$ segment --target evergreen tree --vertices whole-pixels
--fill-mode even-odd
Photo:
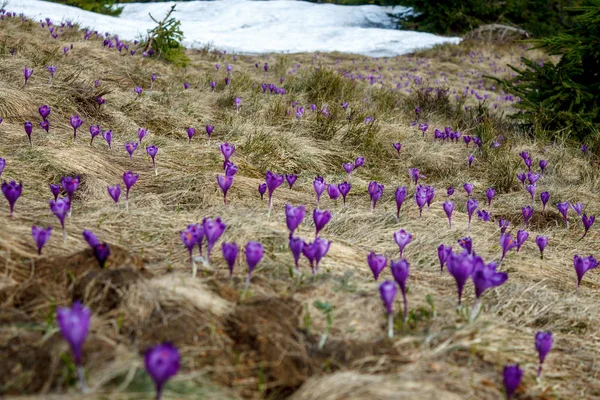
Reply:
[[[521,101],[515,106],[522,110],[516,116],[532,126],[536,132],[550,132],[551,136],[570,134],[580,140],[599,143],[600,115],[600,7],[583,7],[568,9],[575,14],[578,25],[569,32],[534,41],[535,47],[543,50],[553,56],[560,56],[560,60],[555,64],[550,62],[542,65],[525,58],[521,59],[527,67],[523,69],[511,67],[518,75],[512,79],[502,81],[507,91],[520,97]]]

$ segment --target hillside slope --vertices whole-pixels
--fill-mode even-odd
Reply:
[[[273,399],[419,399],[502,398],[502,366],[517,361],[526,372],[517,398],[600,398],[597,370],[600,278],[595,270],[587,273],[577,294],[573,255],[598,255],[600,233],[595,225],[584,239],[580,219],[569,209],[570,228],[566,228],[554,204],[560,201],[583,202],[588,216],[600,212],[600,179],[594,157],[566,144],[536,142],[505,119],[514,100],[480,77],[486,74],[506,75],[506,62],[518,62],[523,46],[447,46],[403,57],[377,59],[345,54],[238,56],[216,52],[188,51],[193,64],[184,70],[106,46],[94,35],[86,42],[78,29],[59,26],[56,40],[39,24],[8,17],[0,22],[0,83],[0,156],[7,160],[1,179],[22,181],[23,192],[10,219],[7,201],[0,202],[0,358],[0,394],[41,398],[152,399],[152,384],[143,370],[143,352],[147,347],[170,340],[182,351],[182,371],[167,384],[164,398]],[[519,251],[510,250],[498,269],[509,274],[507,283],[484,293],[482,313],[473,322],[457,311],[456,283],[446,271],[441,272],[436,249],[441,242],[458,250],[457,240],[470,235],[474,250],[488,262],[501,260],[499,219],[508,219],[512,236],[525,227],[521,210],[532,201],[514,174],[527,170],[518,153],[528,151],[535,161],[550,161],[538,183],[528,239]],[[319,235],[333,242],[314,278],[304,256],[299,264],[302,275],[288,274],[294,263],[289,248],[284,206],[306,204],[308,214],[295,235],[312,242],[316,231],[311,215],[317,204],[312,182],[318,174],[330,183],[352,182],[346,205],[323,194],[319,205],[334,216]],[[377,284],[393,277],[387,267],[376,283],[366,261],[371,250],[397,260],[399,256],[393,234],[402,228],[414,235],[403,253],[412,267],[408,285],[409,323],[403,332],[400,299],[396,298],[396,337],[388,340],[385,314]],[[79,395],[68,349],[53,319],[56,307],[67,306],[79,298],[93,311],[92,324],[83,359],[91,395]],[[206,217],[220,217],[228,227],[213,251],[210,267],[202,266],[194,279],[179,232]],[[230,282],[220,243],[235,241],[242,248],[250,240],[261,242],[266,250],[246,294],[243,290],[247,269],[242,253]],[[50,184],[59,184],[63,176],[81,177],[66,224],[67,242],[63,244],[59,220],[49,211]],[[268,170],[299,176],[291,190],[285,182],[273,195],[273,212],[267,217],[267,195],[262,201],[257,189]],[[239,167],[225,205],[215,177],[224,171],[219,144],[226,142],[236,145],[231,161]],[[418,167],[425,176],[419,181],[436,188],[436,195],[421,217],[413,199],[416,190],[406,171]],[[538,330],[553,331],[556,344],[545,362],[542,382],[534,380],[538,368],[533,336]],[[107,185],[121,184],[124,171],[140,173],[125,210],[124,197],[116,205],[107,194]],[[100,269],[82,235],[87,228],[112,248],[105,269]],[[463,183],[473,183],[473,196],[492,216],[488,223],[474,216],[469,231]],[[433,139],[433,131],[447,127],[482,139],[483,147]],[[322,350],[318,345],[327,321],[313,304],[317,299],[333,305],[333,325]],[[30,226],[53,226],[53,234],[38,257]],[[453,186],[456,207],[451,230],[442,207],[448,186]],[[374,180],[385,185],[382,197],[371,211],[367,186]],[[99,135],[89,144],[91,124],[113,132],[112,151]],[[408,195],[397,223],[394,189],[408,185]],[[138,141],[138,127],[149,132],[130,159],[124,143]],[[40,128],[39,106],[50,105],[49,134]],[[341,165],[361,156],[366,160],[349,178]],[[534,237],[547,234],[549,243],[542,261]],[[156,176],[145,145],[158,145]],[[69,118],[75,114],[83,120],[75,142]],[[473,304],[474,290],[469,280],[463,299],[465,306]],[[424,136],[415,124],[415,107],[420,107],[419,122],[430,125]],[[490,208],[485,203],[488,186],[498,191]],[[539,193],[549,191],[551,201],[542,212]],[[285,88],[287,94],[271,94],[265,83]],[[23,128],[28,120],[33,124],[32,147]],[[33,74],[24,87],[23,67],[33,68]],[[209,141],[204,126],[216,126]],[[44,68],[57,66],[53,80]],[[189,144],[186,128],[197,130]],[[450,87],[449,97],[442,91],[427,87]],[[403,143],[399,156],[391,144]],[[242,99],[237,113],[234,98]],[[473,153],[471,169],[466,158]]]

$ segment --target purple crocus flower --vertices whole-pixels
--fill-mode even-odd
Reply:
[[[195,128],[192,127],[188,127],[186,130],[188,137],[188,143],[191,143],[191,140],[195,134]]]
[[[460,307],[461,303],[464,286],[470,276],[472,275],[474,267],[474,257],[465,252],[458,254],[451,253],[446,260],[448,272],[453,276],[457,284],[458,298],[458,304]]]
[[[396,217],[398,222],[401,208],[406,198],[407,194],[407,187],[405,186],[402,187],[398,186],[395,193],[395,197],[397,208],[397,212]]]
[[[138,146],[138,142],[128,142],[126,143],[125,144],[125,148],[130,157],[131,160],[132,158],[132,156]]]
[[[373,211],[375,207],[378,200],[382,196],[384,188],[384,185],[380,184],[379,185],[376,181],[372,181],[371,183],[370,181],[368,188],[368,192],[370,196],[371,202],[371,208]]]
[[[138,128],[138,139],[140,144],[141,144],[143,139],[147,136],[147,130],[143,128]]]
[[[543,206],[543,211],[545,211],[546,206],[550,198],[550,194],[547,192],[543,192],[540,194],[540,198]]]
[[[222,191],[224,196],[224,203],[226,206],[227,202],[226,197],[228,191],[231,187],[233,183],[233,176],[223,175],[217,175],[216,179],[218,184]]]
[[[55,201],[58,197],[62,188],[61,185],[57,184],[49,184],[50,190],[54,197],[54,199]]]
[[[45,229],[37,226],[32,226],[32,236],[38,250],[38,255],[42,255],[42,249],[50,238],[52,231],[52,226]]]
[[[464,135],[463,138],[464,144],[465,142],[467,149],[471,140],[471,136],[467,135]]]
[[[32,145],[32,141],[31,137],[33,126],[31,122],[25,122],[24,125],[24,129],[28,137],[30,144],[31,147]]]
[[[562,215],[566,224],[568,230],[569,226],[569,223],[567,214],[568,212],[569,207],[569,203],[567,202],[560,202],[556,204],[556,206],[558,210]]]
[[[139,174],[135,174],[131,171],[128,171],[123,174],[123,179],[126,189],[126,210],[128,210],[128,205],[129,195],[130,189],[134,186],[137,181],[139,177]]]
[[[195,277],[197,270],[196,265],[193,258],[193,249],[198,241],[197,230],[191,229],[189,225],[187,230],[180,232],[180,238],[181,240],[188,250],[190,258],[190,263],[192,267],[193,277]]]
[[[532,200],[532,204],[534,203],[536,187],[535,183],[530,185],[526,185],[526,190],[528,191],[530,195]]]
[[[275,190],[283,183],[284,179],[284,175],[275,173],[270,170],[266,172],[266,183],[268,191],[269,205],[268,216],[270,217],[272,206],[272,196]]]
[[[319,233],[327,224],[331,219],[331,217],[332,217],[330,212],[326,210],[314,209],[313,212],[313,219],[315,226],[316,231],[316,235],[314,236],[318,237]]]
[[[548,237],[546,236],[538,236],[540,235],[536,236],[536,243],[540,251],[541,258],[543,261],[544,257],[544,251],[548,243]]]
[[[546,160],[540,160],[539,162],[539,166],[541,170],[542,174],[544,174],[545,170],[548,165],[548,161]]]
[[[119,184],[112,186],[107,186],[107,190],[110,196],[117,205],[121,192],[121,185]]]
[[[222,254],[228,265],[229,271],[229,278],[232,279],[233,271],[239,250],[237,244],[233,242],[228,243],[224,242],[221,247],[222,247]]]
[[[75,115],[70,117],[69,121],[74,131],[74,140],[76,143],[77,139],[77,135],[76,137],[77,130],[83,123],[83,122],[78,115]]]
[[[2,173],[4,170],[6,166],[6,161],[5,159],[0,157],[0,175],[1,177]]]
[[[356,158],[354,162],[354,169],[356,169],[363,166],[365,161],[365,158],[360,156]]]
[[[228,160],[225,164],[225,175],[233,177],[238,171],[238,167],[231,162],[229,161]]]
[[[305,206],[302,205],[295,207],[290,204],[286,204],[285,212],[286,214],[286,224],[290,232],[290,236],[291,238],[294,232],[300,225],[304,221],[306,210]]]
[[[25,81],[24,85],[25,87],[27,83],[29,78],[30,78],[33,73],[33,68],[29,68],[25,67],[24,68],[23,72]]]
[[[583,235],[580,240],[584,238],[587,234],[592,225],[594,224],[595,220],[595,216],[589,216],[589,217],[584,213],[582,216],[582,222],[585,230]]]
[[[63,176],[61,182],[62,188],[64,189],[67,194],[70,206],[72,206],[72,202],[75,191],[79,188],[80,180],[79,176],[74,177],[68,176]]]
[[[486,195],[488,202],[488,206],[491,207],[491,203],[496,193],[496,191],[492,188],[488,188],[486,191]]]
[[[96,244],[93,248],[93,253],[99,264],[101,268],[104,268],[106,262],[111,253],[109,245],[105,242],[104,243],[100,243]]]
[[[421,219],[422,215],[422,212],[423,208],[427,202],[428,198],[427,191],[427,187],[425,187],[421,185],[420,185],[416,188],[415,197],[415,202],[419,209],[420,217]]]
[[[408,170],[409,178],[416,184],[414,185],[418,185],[418,181],[420,178],[424,178],[426,176],[421,174],[419,169],[417,168],[409,168]]]
[[[384,254],[379,255],[371,251],[367,258],[368,265],[372,272],[375,280],[377,281],[380,274],[383,270],[387,264],[387,258]]]
[[[472,246],[473,248],[473,246],[471,237],[464,237],[457,240],[458,244],[469,254],[473,254]]]
[[[578,290],[582,279],[584,275],[588,270],[596,268],[600,263],[592,256],[585,257],[581,257],[578,255],[574,255],[574,266],[577,276],[577,286],[576,293]]]
[[[139,96],[137,97],[141,97],[143,93],[143,88],[139,86],[137,86],[134,88],[134,92]]]
[[[65,218],[70,211],[70,203],[68,199],[59,198],[56,200],[50,200],[49,205],[50,203],[50,208],[53,213],[59,220],[61,224],[63,231],[63,242],[66,242],[65,219]]]
[[[82,365],[82,357],[83,345],[88,335],[91,319],[91,311],[87,307],[82,305],[79,301],[75,301],[71,308],[65,307],[59,307],[56,311],[56,316],[57,324],[63,337],[69,344],[71,348],[76,366],[81,390],[85,391],[84,371]]]
[[[315,262],[315,268],[313,272],[314,274],[318,273],[318,270],[320,262],[326,255],[328,253],[331,243],[332,242],[322,238],[318,237],[314,240],[315,254],[314,260]]]
[[[319,206],[321,196],[325,190],[327,185],[325,181],[322,176],[317,176],[314,181],[313,183],[313,187],[315,191],[317,198],[317,206]]]
[[[101,127],[99,126],[90,126],[89,130],[91,135],[90,146],[92,146],[94,138],[100,134],[101,132]]]
[[[225,143],[220,144],[220,150],[224,158],[224,163],[228,162],[230,158],[233,154],[235,151],[235,146],[227,142]]]
[[[10,212],[10,218],[13,219],[14,207],[16,202],[21,195],[22,191],[22,182],[16,183],[14,180],[9,182],[3,182],[1,188],[2,192],[4,196],[7,200],[9,204]]]
[[[470,183],[465,183],[463,186],[464,189],[468,196],[470,197],[472,194],[473,187],[474,185]]]
[[[105,131],[102,133],[103,139],[107,142],[109,149],[112,149],[111,144],[113,135],[112,130],[107,130],[109,131]]]
[[[408,320],[408,312],[406,292],[406,282],[409,276],[410,268],[410,264],[404,259],[399,260],[391,260],[391,269],[394,279],[400,288],[403,296],[403,319],[404,327],[406,327]]]
[[[207,125],[206,124],[205,129],[210,143],[210,139],[215,127],[212,125]]]
[[[211,81],[210,83],[211,91],[213,91],[214,92],[216,87],[216,83],[215,81]]]
[[[305,244],[303,240],[299,238],[295,237],[290,237],[289,240],[289,246],[294,258],[296,271],[299,272],[299,259],[303,252],[304,244]]]
[[[553,337],[551,332],[544,332],[538,331],[535,336],[535,347],[538,353],[539,361],[538,373],[537,374],[538,380],[541,376],[542,370],[542,366],[544,362],[546,357],[550,351],[552,347],[553,343]]]
[[[239,113],[239,108],[241,104],[242,101],[240,97],[236,97],[234,100],[234,102],[236,109],[236,113]]]
[[[489,214],[486,210],[478,210],[477,213],[478,217],[481,221],[486,222],[490,221],[491,216],[490,212]]]
[[[412,240],[413,239],[413,235],[403,229],[400,230],[394,233],[394,239],[397,244],[399,247],[400,252],[400,256],[402,259],[404,249]]]
[[[44,120],[40,122],[40,127],[46,131],[48,134],[50,126],[50,125],[49,121],[45,120]]]
[[[523,375],[523,371],[518,364],[513,364],[504,366],[503,373],[503,381],[507,400],[511,399],[520,385]]]
[[[469,199],[466,206],[468,214],[468,230],[470,230],[470,225],[473,213],[478,207],[478,201],[474,199]]]
[[[468,165],[469,169],[471,167],[475,157],[473,156],[475,155],[469,155],[468,158]]]
[[[293,186],[297,179],[297,175],[293,174],[287,174],[286,173],[285,178],[291,190]]]
[[[165,383],[172,377],[176,375],[180,367],[180,355],[178,350],[172,343],[163,343],[147,350],[144,358],[146,370],[154,382],[156,390],[156,400],[160,400],[162,395],[162,391]]]
[[[479,259],[473,271],[472,278],[475,289],[476,298],[479,299],[487,289],[500,286],[505,283],[508,278],[508,274],[505,272],[496,272],[497,264],[493,262],[489,264],[485,264],[481,258],[477,257]]]
[[[447,189],[447,197],[451,197],[454,193],[455,191],[453,187],[451,186],[450,185]]]
[[[263,200],[263,197],[267,190],[267,184],[265,183],[260,183],[258,187],[258,191],[261,197],[261,200]]]
[[[510,233],[502,233],[500,239],[500,245],[502,249],[502,252],[501,261],[505,258],[506,254],[512,249],[518,246],[518,243],[515,241]]]
[[[330,199],[335,200],[336,200],[339,198],[340,194],[339,188],[337,184],[328,184],[327,190],[329,195]]]
[[[348,179],[349,178],[351,177],[351,174],[354,169],[354,163],[352,162],[348,162],[350,163],[343,163],[342,166],[348,175]]]
[[[393,319],[393,304],[395,297],[397,293],[397,286],[392,282],[387,280],[379,286],[380,295],[386,309],[388,316],[388,337],[392,339],[394,335],[393,326],[394,328]]]
[[[449,222],[449,226],[451,229],[451,222],[452,214],[454,210],[454,203],[450,201],[447,201],[443,203],[443,208],[447,216]]]
[[[583,211],[584,205],[584,203],[574,203],[572,204],[571,205],[572,209],[577,213],[577,215],[581,217]]]
[[[526,223],[526,227],[529,227],[529,222],[531,219],[533,215],[534,211],[533,207],[529,206],[527,206],[522,208],[522,212],[524,219]]]
[[[202,222],[202,227],[204,232],[204,236],[206,236],[206,263],[210,265],[210,254],[214,246],[225,231],[226,226],[224,222],[219,218],[211,219],[213,218],[205,218]]]
[[[39,107],[38,111],[43,120],[46,120],[49,115],[51,111],[51,108],[47,105],[43,105]]]
[[[443,272],[443,270],[444,266],[452,253],[452,247],[450,246],[445,246],[444,244],[440,244],[437,249],[438,257],[440,264],[441,268],[441,272]]]
[[[346,201],[346,197],[351,189],[351,184],[347,182],[343,182],[338,185],[338,188],[343,198],[344,205],[345,207]]]
[[[55,66],[46,66],[47,71],[50,73],[51,78],[54,78],[54,76],[57,70],[57,67]]]
[[[525,183],[526,179],[527,179],[527,175],[524,173],[517,173],[517,175],[516,175],[518,179],[523,185],[524,187]]]
[[[519,230],[516,236],[517,252],[519,252],[521,247],[528,238],[529,237],[529,233],[528,232],[523,230]]]
[[[156,177],[158,174],[156,165],[155,158],[158,152],[158,147],[153,145],[148,145],[150,146],[146,146],[146,150],[147,154],[151,157],[153,165],[154,172]]]
[[[400,155],[400,152],[402,148],[402,144],[400,143],[394,143],[393,146],[396,151],[397,151],[398,155]]]
[[[254,241],[249,241],[246,245],[245,249],[246,259],[248,267],[248,274],[246,279],[245,290],[248,289],[253,271],[258,264],[263,258],[264,250],[262,244]]]

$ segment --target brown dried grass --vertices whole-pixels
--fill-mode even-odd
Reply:
[[[498,165],[479,156],[471,170],[466,168],[467,151],[463,145],[431,143],[409,126],[411,115],[390,106],[377,87],[362,82],[334,87],[326,94],[309,90],[306,83],[321,84],[311,64],[360,73],[365,66],[382,65],[381,74],[387,79],[423,64],[438,77],[445,70],[450,88],[464,90],[461,74],[474,81],[489,69],[483,64],[470,62],[469,50],[502,66],[518,60],[521,47],[444,47],[383,61],[336,54],[292,54],[279,64],[303,64],[301,76],[286,76],[291,98],[306,106],[313,98],[322,98],[333,110],[343,99],[360,108],[365,97],[382,98],[366,110],[375,114],[378,128],[370,145],[354,145],[344,139],[344,126],[328,140],[315,139],[315,124],[308,118],[299,121],[276,112],[291,108],[278,96],[257,94],[251,86],[265,80],[253,63],[276,63],[279,56],[241,57],[235,64],[232,87],[222,87],[223,72],[214,71],[215,53],[191,52],[192,66],[185,70],[104,50],[100,43],[78,41],[66,58],[56,50],[69,43],[50,40],[41,29],[8,22],[0,23],[0,40],[17,49],[16,56],[0,55],[0,117],[0,147],[8,165],[2,178],[23,180],[25,193],[18,201],[14,220],[8,220],[6,203],[2,203],[0,239],[0,373],[0,393],[21,398],[136,399],[153,397],[140,355],[146,347],[168,339],[183,351],[183,370],[169,385],[164,398],[337,399],[460,398],[497,399],[502,392],[501,369],[506,362],[519,362],[526,370],[520,398],[600,398],[596,360],[600,306],[596,301],[600,280],[595,270],[587,274],[577,297],[571,256],[599,251],[597,228],[580,242],[580,225],[566,231],[552,207],[544,214],[536,210],[531,237],[519,253],[510,253],[501,268],[511,274],[507,284],[486,294],[484,312],[471,324],[456,314],[453,278],[440,272],[435,249],[439,243],[453,244],[468,231],[461,184],[470,180],[482,205],[484,191],[501,173]],[[291,261],[283,212],[284,203],[315,205],[311,179],[319,173],[335,183],[345,179],[340,164],[359,155],[367,156],[367,166],[354,175],[347,208],[324,198],[321,207],[334,210],[334,218],[322,235],[334,242],[317,278],[291,281],[287,274]],[[186,252],[179,242],[178,231],[205,216],[221,216],[228,225],[224,241],[261,240],[267,250],[245,299],[240,298],[245,269],[240,264],[231,283],[217,245],[211,268],[192,281]],[[506,136],[513,161],[524,148],[550,160],[550,168],[537,189],[551,191],[553,200],[585,201],[588,214],[599,214],[600,183],[596,167],[565,144],[547,145],[512,131],[496,131]],[[405,252],[411,264],[409,306],[417,315],[407,332],[387,341],[382,306],[365,259],[370,250],[398,257],[392,233],[403,227],[416,236]],[[91,332],[83,352],[92,395],[77,395],[61,355],[69,352],[52,321],[54,307],[66,305],[80,298],[95,312]],[[409,198],[397,225],[392,195],[396,185],[408,184],[407,167],[421,167],[439,193],[422,220]],[[63,246],[56,220],[48,211],[49,185],[68,173],[83,178],[67,225],[68,243]],[[266,169],[301,174],[293,191],[283,186],[275,192],[273,216],[266,220],[266,205],[255,191]],[[241,167],[224,207],[214,176],[223,170],[217,144],[226,141],[237,144],[233,161]],[[519,209],[529,202],[527,193],[511,189],[494,199],[493,214],[511,219],[513,233],[523,225]],[[474,220],[471,231],[476,251],[487,260],[499,258],[498,225]],[[130,213],[108,199],[105,185],[119,183],[123,172],[131,169],[141,175],[131,194]],[[537,330],[552,330],[556,338],[540,384],[534,380],[537,361],[532,338]],[[106,271],[99,271],[80,234],[90,228],[114,250]],[[159,145],[158,176],[154,177],[149,157],[139,148],[131,161],[123,150],[124,142],[136,140],[138,126],[151,131],[144,143]],[[334,305],[334,323],[325,348],[316,349],[326,321],[312,305],[318,299]],[[42,257],[37,256],[30,235],[31,224],[56,227]],[[441,206],[443,189],[451,184],[458,189],[453,229],[449,230]],[[98,139],[89,147],[87,129],[93,123],[115,132],[112,152]],[[366,185],[374,178],[386,185],[384,197],[374,212],[369,211]],[[50,134],[40,133],[36,108],[47,102],[52,108]],[[434,110],[426,117],[432,129],[457,122]],[[75,145],[67,118],[76,112],[85,120]],[[551,236],[543,262],[532,239],[539,233]],[[91,89],[96,78],[108,103],[99,110],[91,102],[100,92]],[[33,148],[28,147],[22,124],[26,119],[34,122]],[[30,83],[22,89],[22,66],[36,67]],[[217,125],[210,145],[202,133],[205,122]],[[58,64],[57,76],[50,85],[43,66]],[[308,217],[299,234],[309,238],[315,230]],[[195,125],[198,134],[188,146],[184,130]],[[427,295],[434,297],[436,316],[428,315]],[[143,99],[134,101],[136,84],[147,88]],[[398,159],[390,144],[398,140],[405,144]],[[218,78],[220,90],[210,93],[206,82]],[[244,99],[238,115],[231,101],[237,95]],[[152,90],[147,90],[152,72],[160,75]],[[469,283],[465,301],[471,303],[474,294]],[[189,81],[193,88],[184,92],[182,82]],[[345,82],[326,74],[327,82]],[[231,63],[231,55],[218,62]],[[279,81],[272,73],[267,81]]]

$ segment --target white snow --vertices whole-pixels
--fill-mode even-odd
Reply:
[[[426,33],[393,29],[394,23],[389,14],[411,11],[404,7],[382,7],[373,5],[355,6],[342,6],[330,4],[319,4],[293,0],[258,1],[246,0],[217,0],[208,1],[178,2],[175,17],[181,21],[184,34],[184,43],[187,47],[198,48],[209,44],[218,49],[247,54],[275,52],[327,52],[338,51],[379,57],[399,55],[445,42],[457,43],[461,39],[442,37]],[[70,20],[98,31],[118,34],[120,38],[133,40],[143,34],[156,25],[147,14],[151,13],[158,21],[164,17],[173,3],[140,3],[126,4],[120,17],[112,17],[89,12],[73,7],[37,0],[12,0],[7,7],[7,11],[22,13],[36,21],[48,17],[56,22]]]

